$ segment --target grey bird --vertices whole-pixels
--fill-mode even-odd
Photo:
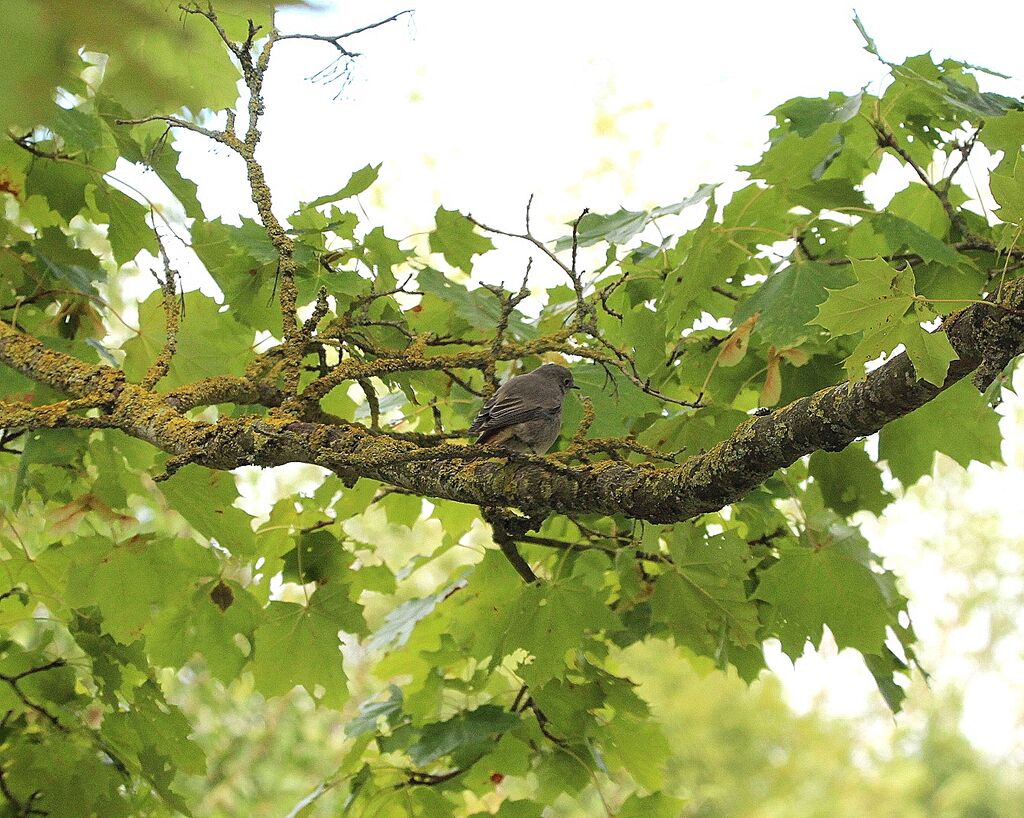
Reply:
[[[513,377],[497,389],[493,396],[486,402],[469,428],[469,432],[479,435],[477,442],[481,444],[500,445],[516,451],[545,454],[560,434],[563,402],[568,390],[578,388],[574,383],[572,373],[564,366],[549,363],[541,366],[531,372]]]

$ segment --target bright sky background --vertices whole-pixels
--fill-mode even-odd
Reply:
[[[333,59],[328,45],[294,40],[277,45],[265,93],[267,107],[260,150],[280,215],[286,216],[297,203],[340,188],[351,172],[369,162],[384,162],[379,183],[360,200],[370,219],[397,238],[430,228],[437,205],[465,211],[494,226],[519,230],[527,197],[535,193],[534,228],[544,238],[554,237],[584,206],[602,212],[670,203],[690,195],[701,183],[735,179],[734,166],[757,160],[770,124],[767,112],[792,96],[823,96],[835,89],[851,94],[885,76],[884,67],[864,51],[848,4],[829,0],[691,3],[644,0],[622,3],[521,0],[512,4],[427,0],[397,22],[347,42],[362,53],[346,86],[305,81]],[[1007,0],[975,0],[969,4],[859,0],[856,8],[883,55],[892,62],[928,50],[1024,78],[1019,12]],[[1019,639],[1002,675],[978,675],[968,683],[968,736],[994,754],[1024,753],[1021,705],[1022,652]],[[794,673],[783,658],[774,662],[797,709],[821,695],[833,713],[860,718],[881,712],[872,681],[856,656],[802,659]],[[899,565],[917,599],[922,637],[931,635],[949,605],[933,564],[901,559],[929,529],[911,506],[901,506],[875,543]],[[247,198],[240,161],[191,134],[181,134],[185,174],[200,181],[200,197],[208,214],[234,219]],[[327,3],[321,12],[283,12],[277,24],[284,31],[329,34],[344,32],[407,8],[400,2]],[[970,502],[1024,496],[1024,469],[1018,467],[983,477]],[[522,272],[520,256],[495,253],[485,258],[485,275],[511,282]],[[988,88],[1020,96],[1024,85],[982,78]],[[1022,536],[1019,519],[1008,524],[1006,536]],[[953,664],[947,673],[968,676],[971,668]],[[946,666],[930,669],[941,686]]]

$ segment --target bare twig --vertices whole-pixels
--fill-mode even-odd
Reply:
[[[873,120],[871,123],[878,137],[879,147],[892,149],[912,169],[922,182],[936,197],[942,206],[953,225],[957,227],[965,237],[973,235],[968,229],[962,214],[952,204],[948,196],[949,184],[940,187],[931,181],[926,171],[913,158],[908,151],[899,144],[891,130],[881,120]]]
[[[582,322],[587,318],[592,317],[593,309],[585,302],[582,276],[577,267],[578,240],[579,226],[583,219],[589,212],[589,208],[584,208],[573,224],[571,243],[571,277],[577,301],[578,320]]]
[[[471,223],[488,232],[529,242],[540,250],[566,274],[575,285],[574,272],[543,242],[531,234],[527,226],[527,233],[519,234],[494,228],[487,225],[474,218],[470,213],[465,216]],[[529,211],[533,196],[531,196],[527,208],[527,224],[529,219]]]
[[[957,163],[949,173],[942,188],[943,192],[948,195],[948,192],[958,171],[967,163],[980,135],[983,125],[983,123],[966,141],[959,145],[960,157]]]
[[[496,362],[500,359],[501,349],[504,343],[505,336],[511,316],[515,309],[529,294],[528,281],[533,262],[532,256],[528,261],[522,284],[518,292],[514,294],[504,291],[503,287],[484,284],[484,288],[490,291],[498,299],[501,310],[491,345],[491,357],[483,368],[483,373],[488,385],[488,397],[498,386],[496,372]]]
[[[222,144],[229,144],[228,133],[211,129],[200,126],[195,123],[177,117],[164,115],[150,115],[141,118],[115,119],[115,124],[129,126],[144,124],[151,122],[163,122],[173,127],[191,131],[204,136]]]
[[[77,154],[66,153],[57,149],[50,151],[44,150],[38,147],[37,141],[33,139],[33,133],[31,131],[19,137],[13,133],[9,132],[9,135],[13,142],[27,152],[39,158],[58,160],[73,160],[77,158]]]
[[[335,35],[304,34],[298,33],[277,35],[279,40],[299,39],[325,42],[331,44],[345,57],[353,57],[360,56],[358,52],[349,51],[340,44],[342,40],[382,26],[395,21],[401,16],[414,13],[412,9],[407,9],[398,12],[386,18],[341,34]]]

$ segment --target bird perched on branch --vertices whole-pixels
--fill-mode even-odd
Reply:
[[[499,445],[517,451],[544,454],[551,448],[560,433],[564,397],[570,389],[577,389],[571,371],[562,365],[548,363],[526,374],[513,377],[503,384],[484,405],[470,427],[468,432],[478,434],[477,443]]]

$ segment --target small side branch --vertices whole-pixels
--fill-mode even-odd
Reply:
[[[29,816],[45,816],[49,814],[47,811],[39,809],[33,806],[34,802],[43,795],[39,790],[34,791],[24,800],[17,797],[10,788],[5,775],[5,768],[0,765],[0,791],[10,806],[14,818],[29,818]]]
[[[66,153],[58,149],[52,150],[45,150],[38,147],[37,142],[33,137],[33,131],[20,136],[10,133],[9,135],[13,142],[27,152],[36,157],[54,160],[73,160],[77,158],[77,154]]]
[[[397,20],[404,15],[413,15],[413,9],[407,9],[398,12],[386,18],[341,34],[333,35],[308,34],[298,33],[278,35],[278,40],[307,40],[323,42],[330,44],[338,51],[340,55],[349,58],[360,56],[359,52],[352,51],[343,46],[341,41],[351,37],[388,24]]]
[[[294,242],[273,212],[271,191],[267,183],[264,170],[256,155],[261,136],[260,119],[264,111],[263,84],[275,43],[283,39],[328,39],[341,49],[340,40],[389,22],[408,12],[400,12],[376,23],[330,38],[313,35],[283,35],[275,30],[270,31],[257,48],[259,28],[250,22],[248,35],[243,42],[232,42],[210,3],[191,2],[180,6],[184,13],[202,16],[209,22],[232,55],[238,60],[248,93],[247,107],[248,121],[244,137],[239,137],[235,130],[235,113],[229,110],[227,125],[223,131],[206,128],[178,117],[158,116],[117,120],[118,124],[135,125],[156,121],[198,133],[228,147],[240,156],[245,164],[250,193],[268,237],[278,253],[279,300],[284,338],[283,350],[284,358],[280,372],[286,393],[293,396],[297,393],[305,345],[303,331],[297,320],[298,296],[295,280],[297,264],[294,258]],[[289,404],[286,408],[290,410],[297,408]]]
[[[488,385],[488,396],[496,390],[498,386],[496,374],[496,362],[500,359],[501,351],[511,316],[515,309],[529,294],[528,281],[533,262],[533,258],[529,258],[522,283],[518,292],[514,294],[504,291],[503,286],[482,285],[498,299],[501,310],[491,345],[491,357],[483,368],[483,373]]]
[[[907,150],[900,145],[891,130],[882,121],[876,120],[871,123],[877,135],[879,146],[893,151],[912,169],[922,182],[937,198],[952,223],[965,237],[972,235],[968,228],[962,215],[952,204],[948,195],[949,183],[941,187],[932,182],[924,170],[913,158]]]
[[[959,145],[960,158],[957,163],[952,169],[946,178],[945,183],[942,187],[942,191],[948,196],[948,192],[953,182],[954,178],[961,168],[967,163],[981,133],[983,126],[982,124],[966,141]]]
[[[204,136],[221,144],[229,144],[228,136],[226,132],[216,130],[203,127],[195,123],[177,117],[164,115],[151,115],[146,117],[127,119],[115,119],[115,124],[126,126],[131,126],[145,124],[151,122],[162,122],[172,127],[187,130]]]
[[[91,417],[74,414],[79,411],[96,408],[103,405],[103,401],[90,398],[60,401],[38,406],[22,402],[0,401],[0,428],[7,430],[28,430],[62,428],[84,428],[88,429],[109,428],[116,424],[107,416]],[[8,452],[16,455],[21,452]]]
[[[513,514],[501,508],[482,508],[484,520],[491,525],[494,539],[505,557],[526,583],[531,584],[539,582],[539,578],[519,552],[515,540],[517,535],[521,534],[538,524],[532,519]]]
[[[176,279],[179,275],[171,269],[168,257],[158,235],[157,240],[164,267],[164,277],[155,276],[163,292],[163,306],[165,314],[166,340],[161,351],[147,371],[142,381],[142,386],[147,389],[152,389],[168,373],[172,359],[177,349],[177,336],[184,304],[184,292],[179,302]]]
[[[481,229],[491,233],[521,240],[531,243],[542,252],[566,274],[572,282],[575,290],[579,287],[577,277],[573,268],[567,265],[542,241],[532,234],[530,226],[530,211],[532,206],[533,196],[531,195],[528,201],[526,209],[526,233],[514,233],[489,226],[476,219],[470,214],[466,215],[467,220]]]
[[[380,404],[375,390],[370,380],[366,378],[361,378],[357,382],[365,395],[370,414],[370,429],[373,431],[378,431],[380,427]]]
[[[60,732],[66,733],[70,732],[69,728],[60,722],[57,717],[42,706],[30,700],[21,688],[19,682],[23,679],[35,674],[42,673],[57,668],[66,666],[66,662],[62,659],[56,659],[48,663],[11,675],[0,673],[0,681],[5,682],[24,706],[41,716]]]
[[[417,786],[436,786],[450,781],[466,772],[468,768],[458,768],[448,772],[439,774],[416,771],[413,770],[407,771],[407,776],[405,780],[394,785],[394,789],[402,789]]]

